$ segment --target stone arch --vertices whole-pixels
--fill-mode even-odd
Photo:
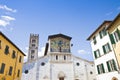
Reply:
[[[112,80],[119,80],[115,77],[113,77]]]
[[[62,78],[61,77],[65,78],[65,73],[61,71],[58,73],[58,78]]]

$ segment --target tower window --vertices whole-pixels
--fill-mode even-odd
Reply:
[[[35,44],[32,44],[32,47],[35,47]]]
[[[33,58],[35,57],[31,55],[32,60]]]
[[[31,53],[35,53],[35,50],[31,50]]]
[[[35,43],[37,41],[33,39],[32,42],[33,43]]]

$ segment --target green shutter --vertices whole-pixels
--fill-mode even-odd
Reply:
[[[107,35],[107,31],[105,29],[104,31],[105,35]]]
[[[118,28],[116,31],[118,35],[120,41],[120,30]]]
[[[101,46],[103,47],[103,51],[105,55],[106,53],[105,46]]]
[[[97,64],[97,69],[99,75],[100,73],[99,66]]]
[[[110,52],[111,50],[109,43],[107,43],[109,50]]]
[[[103,64],[101,64],[102,66],[103,73],[105,73],[104,67]]]
[[[94,55],[96,59],[97,58],[96,51],[94,51]]]
[[[100,36],[100,40],[102,37],[101,33],[102,33],[100,30],[99,34]]]
[[[114,66],[114,70],[118,71],[117,70],[117,68],[114,60],[112,60]]]
[[[110,66],[108,61],[107,63],[108,71],[110,72],[111,71]]]
[[[109,35],[112,45],[113,44],[115,44],[115,42],[114,38],[112,34]]]

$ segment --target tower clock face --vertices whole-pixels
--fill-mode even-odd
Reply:
[[[50,46],[51,44],[50,49],[51,47],[51,52],[70,52],[70,41],[63,38],[54,38],[56,39],[52,39],[50,42]]]

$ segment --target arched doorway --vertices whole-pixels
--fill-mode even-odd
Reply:
[[[59,80],[64,80],[64,77],[60,77]]]
[[[59,80],[64,80],[65,76],[65,75],[61,70],[58,75]]]
[[[112,80],[119,80],[115,77],[113,77]]]

